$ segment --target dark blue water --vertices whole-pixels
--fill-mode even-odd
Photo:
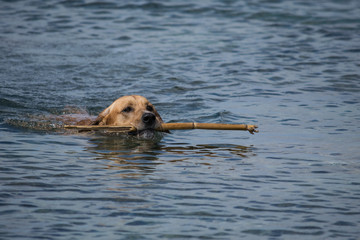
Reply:
[[[360,232],[360,2],[356,0],[338,1],[272,1],[268,0],[244,1],[99,1],[20,0],[0,2],[0,239],[296,239],[359,239]],[[51,114],[62,114],[69,106],[87,111],[96,115],[118,97],[130,94],[142,94],[154,104],[165,122],[186,121],[259,124],[260,133],[253,136],[246,132],[194,131],[174,131],[158,141],[137,140],[95,135],[70,135],[44,129],[40,120]]]

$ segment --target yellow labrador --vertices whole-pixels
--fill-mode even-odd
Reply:
[[[137,95],[130,95],[121,97],[116,100],[108,107],[100,113],[96,119],[92,123],[92,125],[131,125],[137,128],[138,134],[145,135],[145,137],[151,137],[149,134],[154,132],[154,129],[160,126],[163,121],[159,114],[154,107],[145,97]]]

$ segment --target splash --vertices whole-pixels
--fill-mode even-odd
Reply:
[[[14,118],[6,119],[5,123],[10,125],[16,128],[21,128],[29,130],[39,131],[54,132],[69,132],[62,127],[66,124],[76,124],[89,125],[97,117],[89,115],[89,114],[86,110],[79,108],[71,106],[66,106],[60,113],[50,114],[27,114],[23,116],[19,116]]]

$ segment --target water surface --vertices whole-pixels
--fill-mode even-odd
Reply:
[[[86,1],[25,1],[0,1],[0,68],[0,239],[199,239],[357,239],[360,234],[360,153],[359,149],[360,101],[359,41],[360,26],[359,1],[221,1]],[[39,131],[34,117],[63,114],[70,107],[84,110],[96,115],[118,97],[130,94],[142,94],[154,104],[166,122],[185,121],[259,124],[261,132],[253,136],[245,132],[195,131],[174,131],[158,141],[132,140],[106,136],[61,134],[50,129]]]

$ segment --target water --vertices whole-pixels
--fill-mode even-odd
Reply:
[[[360,2],[356,0],[340,1],[139,1],[18,1],[0,1],[0,184],[0,239],[199,239],[358,239],[360,232],[360,165],[359,158],[360,94]],[[253,136],[245,132],[195,131],[174,131],[158,141],[130,140],[107,136],[62,134],[52,130],[36,131],[34,117],[62,114],[67,106],[82,109],[96,115],[118,97],[129,94],[143,94],[154,104],[166,122],[186,121],[258,124],[261,132]]]

